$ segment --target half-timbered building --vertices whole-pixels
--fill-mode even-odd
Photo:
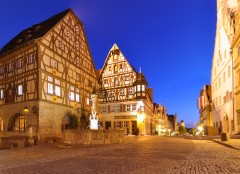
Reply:
[[[0,130],[12,134],[16,132],[24,134],[30,127],[32,132],[40,138],[56,136],[60,138],[63,121],[67,123],[70,119],[66,117],[70,112],[80,116],[83,114],[88,115],[91,111],[90,95],[92,90],[97,84],[97,78],[95,68],[82,23],[70,8],[42,22],[22,31],[2,48],[0,52]]]
[[[142,72],[137,73],[133,67],[129,63],[126,58],[115,43],[110,50],[108,54],[102,69],[98,71],[99,75],[99,90],[98,94],[99,114],[101,121],[103,129],[113,129],[122,128],[126,129],[126,133],[134,134],[138,132],[138,129],[140,134],[151,134],[152,130],[153,103],[152,89],[147,87],[148,84]]]

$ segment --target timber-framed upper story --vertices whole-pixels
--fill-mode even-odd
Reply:
[[[58,103],[82,108],[86,107],[90,110],[90,95],[93,88],[97,86],[97,79],[95,66],[93,61],[82,23],[70,8],[42,22],[22,31],[2,48],[0,52],[0,104],[10,103],[36,99],[49,101]]]
[[[121,51],[115,43],[110,50],[108,54],[102,69],[98,71],[99,73],[99,102],[102,103],[121,102],[145,99],[145,103],[148,104],[147,101],[151,101],[149,105],[152,105],[153,102],[152,97],[152,92],[151,88],[145,88],[148,84],[142,72],[137,73],[133,67],[129,63]]]

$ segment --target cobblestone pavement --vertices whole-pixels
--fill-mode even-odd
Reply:
[[[105,174],[109,173],[113,174],[117,173],[142,174],[150,173],[169,174],[174,173],[178,174],[183,173],[207,173],[212,174],[217,173],[232,173],[230,174],[240,173],[240,151],[236,149],[230,148],[210,140],[195,140],[185,139],[181,137],[167,137],[140,136],[136,137],[126,137],[125,141],[121,144],[103,145],[81,145],[73,147],[62,148],[57,147],[56,144],[42,144],[28,148],[24,148],[5,150],[0,150],[0,174],[11,174],[20,173],[43,174],[59,174],[63,173],[70,174],[84,173],[89,174],[94,174],[98,173]]]

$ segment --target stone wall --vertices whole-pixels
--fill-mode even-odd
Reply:
[[[52,138],[61,138],[62,124],[62,119],[65,115],[68,112],[72,112],[76,111],[71,107],[68,107],[63,105],[50,102],[42,101],[40,101],[39,104],[39,136],[40,140],[42,140]]]
[[[121,143],[124,139],[124,130],[66,130],[62,131],[62,142],[68,144],[104,144]]]

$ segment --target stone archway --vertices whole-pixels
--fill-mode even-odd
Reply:
[[[19,113],[15,113],[10,119],[8,125],[8,130],[11,131],[26,131],[27,129],[26,119],[26,115]]]

